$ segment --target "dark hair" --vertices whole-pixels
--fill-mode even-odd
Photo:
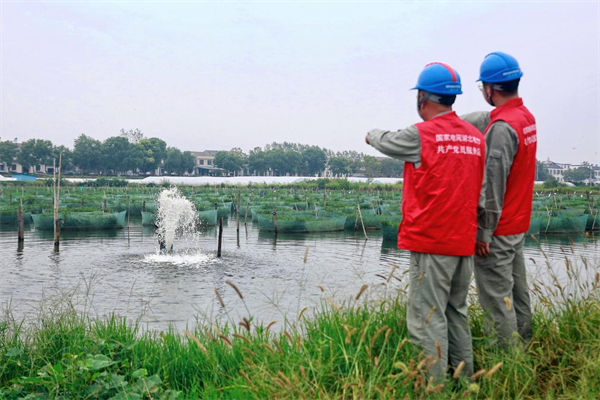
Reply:
[[[439,95],[439,104],[441,104],[447,106],[452,106],[454,103],[456,99],[456,95]]]
[[[454,103],[456,99],[456,95],[446,95],[428,92],[421,90],[419,90],[419,94],[424,93],[425,93],[425,97],[422,99],[428,99],[436,103],[446,106],[452,106]]]
[[[490,84],[493,89],[506,94],[513,94],[517,93],[519,84],[520,83],[520,79],[521,78],[513,80],[499,83],[485,83],[489,86]]]

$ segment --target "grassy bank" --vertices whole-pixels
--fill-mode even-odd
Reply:
[[[207,323],[189,331],[147,332],[134,322],[117,317],[95,318],[64,300],[44,305],[32,323],[22,323],[5,316],[0,327],[0,398],[130,399],[255,398],[331,399],[346,398],[384,399],[397,398],[551,398],[588,399],[600,397],[600,315],[598,266],[582,258],[577,265],[566,257],[566,264],[558,267],[567,271],[568,281],[557,279],[549,268],[550,283],[532,282],[535,301],[534,335],[531,345],[523,350],[503,351],[490,345],[483,331],[483,315],[475,300],[470,310],[477,372],[473,382],[461,382],[437,386],[428,384],[426,374],[428,360],[423,360],[407,341],[404,296],[392,274],[371,287],[358,290],[355,298],[337,304],[325,294],[321,303],[275,324],[257,324],[252,319],[230,320],[218,327]]]

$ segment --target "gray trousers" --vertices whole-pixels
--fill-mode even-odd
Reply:
[[[508,347],[519,342],[518,337],[526,344],[532,337],[532,318],[529,291],[526,274],[526,268],[523,251],[525,239],[525,234],[517,235],[493,236],[490,246],[490,254],[486,257],[475,256],[475,278],[481,305],[486,314],[486,333],[490,336],[495,336],[504,347]],[[516,341],[512,340],[516,337]]]
[[[438,255],[412,252],[409,271],[409,292],[407,321],[411,342],[420,349],[424,350],[424,357],[432,355],[437,362],[430,369],[430,374],[437,379],[444,379],[448,364],[456,368],[462,360],[466,363],[461,373],[466,376],[471,376],[473,372],[473,357],[472,342],[467,311],[467,296],[473,271],[473,257],[462,257]]]

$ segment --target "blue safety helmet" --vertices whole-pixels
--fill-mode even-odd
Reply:
[[[523,75],[517,60],[512,56],[502,52],[495,52],[487,55],[481,65],[479,81],[491,83],[500,83],[520,79]]]
[[[419,74],[417,85],[410,90],[419,89],[431,93],[441,95],[458,95],[462,94],[460,76],[450,65],[439,62],[434,62],[426,65],[422,72]]]

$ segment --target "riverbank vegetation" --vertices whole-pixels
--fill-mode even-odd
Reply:
[[[323,288],[322,300],[303,308],[283,321],[256,321],[248,309],[243,311],[229,309],[216,289],[215,302],[227,317],[220,320],[199,319],[198,325],[181,331],[173,329],[163,332],[146,331],[140,323],[114,315],[104,317],[91,314],[87,298],[81,302],[75,296],[46,300],[35,317],[25,320],[14,320],[8,309],[0,325],[0,398],[123,399],[235,399],[258,398],[323,399],[356,398],[380,399],[401,398],[537,399],[541,398],[590,399],[600,397],[600,278],[598,260],[571,260],[571,250],[565,246],[565,265],[541,266],[543,279],[531,282],[534,307],[534,336],[528,347],[505,350],[493,346],[483,330],[483,314],[472,292],[470,312],[477,373],[469,380],[451,380],[440,385],[427,380],[427,369],[436,358],[423,358],[408,341],[406,324],[405,285],[402,273],[394,266],[389,274],[379,276],[380,281],[357,287],[355,297],[344,301],[335,298]],[[225,286],[244,301],[244,295],[232,281]]]

